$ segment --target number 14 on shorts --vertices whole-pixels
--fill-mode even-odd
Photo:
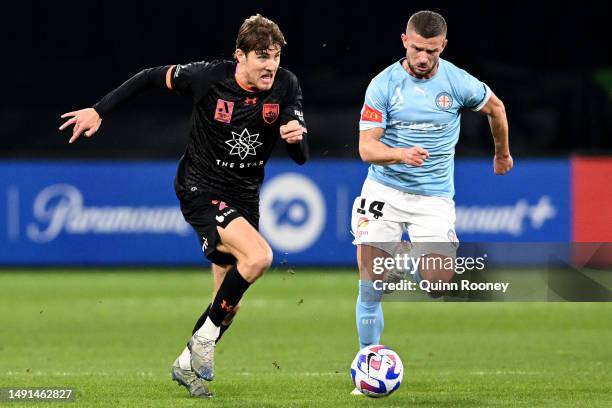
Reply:
[[[365,216],[368,211],[376,220],[383,216],[383,212],[382,211],[385,203],[381,201],[371,201],[368,207],[367,198],[359,198],[359,205],[356,210],[357,213]]]

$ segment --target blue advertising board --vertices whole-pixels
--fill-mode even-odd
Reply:
[[[182,218],[172,185],[176,162],[58,161],[8,161],[0,163],[0,265],[203,265],[204,259],[195,234]],[[302,167],[281,159],[266,166],[266,180],[261,192],[261,231],[275,250],[275,264],[304,265],[354,265],[355,250],[351,243],[350,214],[353,202],[367,173],[367,165],[355,160],[315,160]],[[459,239],[465,242],[570,242],[570,169],[568,160],[526,160],[518,162],[514,170],[506,176],[493,176],[491,160],[457,160],[455,168],[457,227]]]
[[[539,159],[517,160],[513,169],[505,176],[494,176],[492,160],[480,160],[457,160],[455,168],[456,206],[456,227],[460,240],[472,242],[566,242],[571,241],[570,207],[571,197],[570,160]]]
[[[0,202],[0,229],[2,233],[0,248],[0,262],[4,264],[27,264],[36,265],[59,264],[85,265],[126,264],[165,264],[195,262],[201,259],[197,251],[198,245],[189,227],[182,218],[172,187],[172,181],[175,165],[169,163],[97,162],[12,162],[0,164],[2,198]]]

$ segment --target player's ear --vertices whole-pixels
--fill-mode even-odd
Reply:
[[[246,59],[246,56],[242,49],[237,48],[234,53],[235,57],[238,62],[244,63]]]
[[[445,39],[442,46],[442,51],[444,50],[448,42],[448,39]]]

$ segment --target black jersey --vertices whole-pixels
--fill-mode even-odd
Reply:
[[[285,69],[278,67],[272,89],[265,91],[253,91],[243,88],[235,78],[236,62],[220,60],[211,62],[198,62],[176,66],[171,74],[172,88],[180,93],[192,95],[194,103],[188,146],[179,166],[175,183],[176,191],[203,189],[235,205],[257,205],[260,187],[264,178],[264,168],[280,135],[279,127],[291,120],[297,120],[304,126],[301,91],[296,75]]]

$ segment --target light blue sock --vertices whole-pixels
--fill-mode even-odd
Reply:
[[[359,295],[356,304],[356,321],[359,338],[360,348],[374,344],[380,344],[380,337],[384,327],[384,320],[381,302],[382,290],[375,290],[372,281],[359,280]]]
[[[419,284],[422,279],[418,268],[415,268],[414,272],[411,272],[411,274],[415,283]]]

